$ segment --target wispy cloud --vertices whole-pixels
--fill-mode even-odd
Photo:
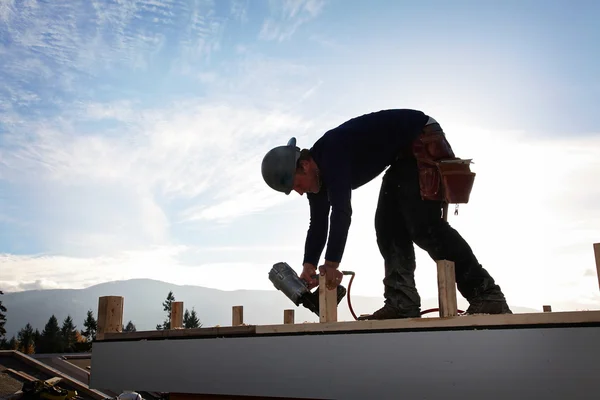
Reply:
[[[142,71],[153,73],[158,66],[163,66],[165,59],[170,60],[181,70],[189,69],[194,64],[204,61],[219,45],[222,22],[225,17],[216,15],[212,2],[204,1],[193,3],[177,0],[136,0],[129,2],[76,1],[64,3],[43,3],[32,0],[25,2],[4,2],[0,11],[0,17],[4,25],[3,32],[6,38],[0,61],[0,76],[5,84],[4,93],[0,92],[0,97],[10,97],[13,108],[26,106],[35,103],[44,105],[49,111],[74,99],[87,99],[118,88],[118,82],[122,77]]]
[[[290,38],[300,26],[310,21],[320,14],[324,6],[325,1],[319,0],[284,0],[282,1],[270,1],[271,14],[264,22],[259,35],[261,39],[269,40],[284,41]]]

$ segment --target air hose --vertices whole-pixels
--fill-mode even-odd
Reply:
[[[348,284],[347,295],[347,299],[348,307],[354,319],[358,321],[358,319],[353,309],[351,301],[351,287],[355,276],[355,272],[351,271],[341,271],[343,275],[352,275]],[[432,308],[424,310],[419,314],[424,315],[433,312],[439,312],[439,308]],[[458,315],[461,315],[465,313],[463,310],[457,310]]]

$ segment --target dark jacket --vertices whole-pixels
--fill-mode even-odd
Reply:
[[[341,262],[351,221],[352,212],[351,199],[352,190],[364,185],[382,173],[394,160],[402,149],[410,145],[428,121],[428,116],[421,111],[404,109],[396,109],[370,113],[354,118],[327,132],[315,143],[310,152],[319,169],[322,186],[318,194],[311,193],[307,194],[310,208],[310,225],[306,236],[304,262],[317,265],[327,242],[325,260]],[[327,241],[329,227],[329,237]]]

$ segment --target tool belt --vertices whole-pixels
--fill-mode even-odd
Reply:
[[[470,170],[471,160],[464,160],[456,157],[439,124],[434,123],[424,127],[422,133],[412,142],[412,152],[417,161],[421,196],[425,200],[441,201],[455,204],[468,203],[476,174]]]

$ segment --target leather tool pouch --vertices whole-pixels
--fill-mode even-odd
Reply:
[[[439,124],[432,124],[425,127],[422,134],[413,142],[412,151],[417,160],[421,197],[425,200],[443,201],[455,204],[468,203],[471,191],[474,183],[475,175],[470,169],[470,160],[463,160],[456,157]]]

